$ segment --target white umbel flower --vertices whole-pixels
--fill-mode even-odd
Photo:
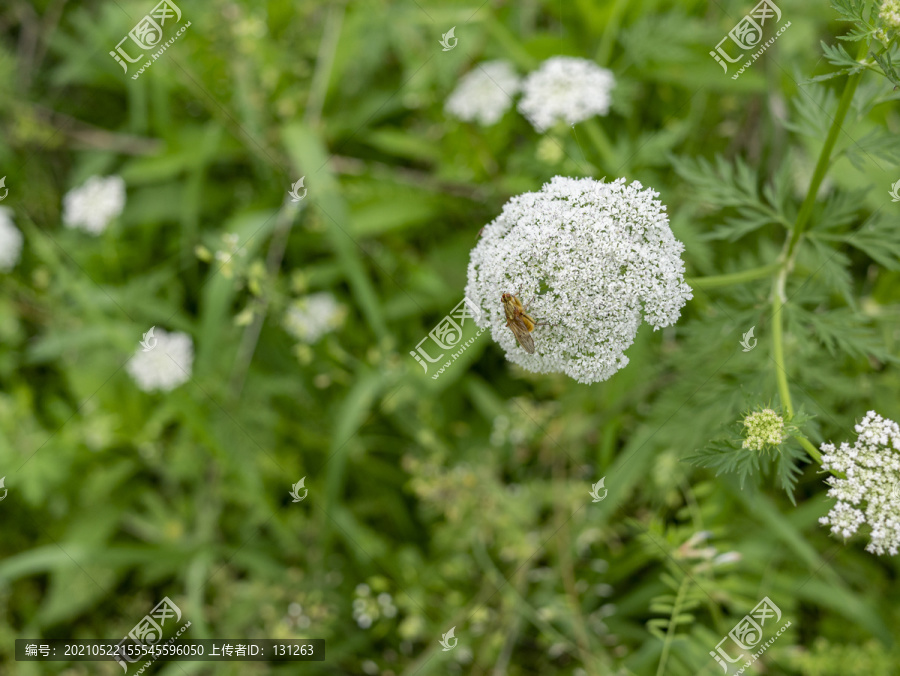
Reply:
[[[584,384],[605,380],[629,362],[623,352],[632,344],[642,317],[656,329],[675,323],[692,292],[683,279],[682,245],[672,234],[664,206],[653,198],[659,195],[636,181],[626,186],[624,178],[608,184],[591,179],[574,179],[557,176],[538,193],[527,193],[510,199],[499,217],[487,226],[470,256],[466,296],[484,310],[477,322],[480,328],[490,325],[493,339],[503,347],[509,360],[535,373],[562,372]],[[535,322],[551,324],[534,329],[535,354],[528,354],[517,342],[507,323],[500,296],[506,292],[518,296]]]
[[[105,177],[92,176],[82,186],[72,189],[64,196],[63,207],[63,222],[66,227],[80,229],[94,235],[102,233],[113,219],[119,216],[123,211],[125,202],[125,182],[120,176]]]
[[[844,473],[846,479],[830,476],[826,480],[829,485],[828,496],[838,500],[827,516],[820,518],[820,523],[831,526],[831,531],[846,538],[854,534],[863,522],[871,527],[870,542],[865,549],[871,553],[897,555],[900,547],[900,493],[897,489],[900,484],[900,426],[895,422],[877,415],[875,411],[869,411],[864,419],[854,427],[859,437],[852,447],[844,441],[838,449],[831,443],[821,444],[823,469]]]
[[[336,300],[332,294],[324,292],[309,295],[294,301],[288,309],[284,317],[284,326],[289,333],[303,343],[312,344],[318,341],[322,336],[340,326],[345,316],[345,309]]]
[[[508,62],[500,60],[481,63],[472,71],[464,76],[446,101],[445,108],[447,113],[462,120],[478,122],[481,126],[489,126],[497,123],[512,104],[512,97],[520,91],[521,80]]]
[[[612,72],[597,65],[589,60],[571,57],[558,56],[545,60],[538,69],[527,76],[522,86],[523,96],[518,105],[519,112],[528,119],[538,132],[543,132],[559,121],[565,121],[569,126],[597,115],[607,115],[611,102],[610,92],[616,84]]]
[[[193,356],[193,344],[190,336],[181,332],[170,333],[155,327],[156,345],[147,351],[138,348],[132,358],[127,364],[126,369],[141,390],[148,392],[159,391],[169,391],[181,385],[189,380],[192,372]]]
[[[12,210],[6,207],[0,207],[0,272],[7,272],[12,270],[18,262],[20,257],[23,243],[23,237],[20,231],[16,227],[12,219]]]

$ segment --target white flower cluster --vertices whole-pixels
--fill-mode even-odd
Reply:
[[[879,17],[888,27],[894,30],[900,30],[900,0],[884,0],[880,8]]]
[[[509,200],[499,217],[487,226],[470,256],[466,296],[482,308],[479,327],[491,326],[493,339],[503,347],[509,360],[535,373],[562,372],[584,384],[605,380],[629,362],[623,351],[632,345],[642,318],[656,329],[675,323],[685,302],[692,297],[690,288],[684,283],[683,245],[673,237],[664,206],[653,198],[659,195],[636,181],[627,186],[622,178],[612,183],[556,176],[537,193],[526,193]],[[516,295],[539,326],[533,330],[534,354],[530,354],[519,346],[507,323],[501,299],[504,292]]]
[[[307,629],[311,626],[312,622],[311,618],[303,612],[303,608],[301,604],[293,602],[289,604],[288,615],[286,618],[286,622],[289,626],[296,627],[300,629]]]
[[[13,269],[19,260],[23,243],[23,237],[20,231],[15,226],[11,216],[12,210],[6,207],[0,207],[0,272],[7,272]]]
[[[72,189],[63,198],[63,222],[66,227],[80,229],[97,236],[106,229],[110,222],[123,212],[125,201],[125,182],[120,176],[103,177],[91,176],[82,186]]]
[[[586,59],[558,56],[546,60],[522,82],[509,63],[504,61],[493,61],[480,64],[477,69],[465,75],[445,103],[445,110],[450,114],[465,121],[475,121],[484,126],[495,124],[511,106],[513,96],[521,90],[524,94],[518,105],[518,109],[538,132],[543,132],[561,120],[571,125],[597,115],[607,115],[611,102],[610,92],[616,84],[612,72]]]
[[[767,445],[778,446],[787,438],[784,432],[784,419],[773,410],[768,408],[750,414],[745,417],[743,423],[746,435],[741,448],[760,451]]]
[[[831,526],[831,531],[846,538],[854,534],[862,523],[867,523],[871,528],[870,542],[865,549],[871,553],[897,555],[900,544],[900,491],[896,490],[900,482],[900,428],[896,422],[882,417],[870,410],[864,419],[854,427],[859,437],[852,447],[844,441],[838,449],[831,443],[821,445],[823,469],[843,473],[847,478],[828,477],[828,496],[838,500],[827,516],[820,518],[820,523]]]
[[[375,621],[382,617],[391,618],[396,617],[397,609],[390,594],[385,592],[378,594],[377,598],[372,596],[371,589],[366,583],[357,585],[355,592],[356,597],[353,602],[353,616],[360,628],[369,629]]]
[[[337,302],[333,295],[325,292],[309,295],[294,301],[285,313],[284,320],[284,326],[290,334],[303,343],[312,344],[316,342],[325,334],[339,327],[343,321],[345,314],[345,308]]]
[[[445,103],[445,109],[448,114],[466,121],[476,121],[483,126],[494,125],[512,105],[512,97],[520,91],[521,80],[508,62],[499,60],[479,64],[476,69],[464,76]]]
[[[695,561],[694,570],[698,572],[719,566],[738,562],[742,559],[742,555],[736,551],[720,553],[717,547],[711,545],[703,547],[699,547],[714,535],[711,531],[700,531],[694,533],[687,541],[677,548],[673,554],[675,559],[685,559]]]
[[[189,380],[192,372],[193,356],[193,345],[190,336],[181,332],[170,333],[155,327],[156,345],[147,351],[138,348],[135,354],[127,364],[126,369],[141,390],[146,392],[161,391],[169,391],[181,385]]]
[[[523,84],[523,96],[518,105],[519,112],[528,119],[538,132],[543,132],[559,121],[565,121],[569,126],[597,115],[607,115],[611,102],[610,93],[616,83],[611,71],[597,66],[593,61],[571,57],[557,56],[547,60],[535,71],[528,75]]]

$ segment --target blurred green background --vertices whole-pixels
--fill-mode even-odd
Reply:
[[[9,193],[2,203],[25,238],[20,262],[0,280],[0,467],[8,494],[0,504],[0,673],[18,674],[121,674],[116,663],[14,662],[14,638],[121,638],[165,595],[191,620],[188,638],[325,638],[327,661],[302,664],[159,662],[151,674],[718,674],[709,650],[765,595],[793,624],[752,668],[759,674],[896,674],[900,597],[897,559],[867,554],[860,536],[843,545],[816,522],[831,506],[818,468],[803,464],[792,502],[771,474],[745,482],[682,462],[754,407],[778,401],[770,338],[770,279],[695,291],[678,324],[658,332],[642,326],[623,371],[595,386],[513,368],[486,332],[436,381],[408,354],[463,297],[468,252],[508,199],[560,175],[635,179],[661,193],[692,280],[773,264],[802,201],[846,77],[814,85],[805,81],[830,70],[818,46],[847,30],[826,3],[778,2],[790,27],[753,67],[733,81],[708,54],[752,3],[651,0],[442,2],[179,1],[188,30],[136,81],[108,55],[154,2],[8,1],[0,9],[0,168]],[[897,178],[898,97],[884,77],[863,80],[812,219],[835,237],[809,238],[796,263],[785,321],[785,353],[795,407],[814,417],[804,428],[812,443],[851,441],[853,424],[870,409],[897,420],[900,248],[854,246],[839,238],[878,213],[882,235],[899,225],[887,190]],[[454,120],[442,108],[461,77],[486,59],[507,59],[523,75],[554,54],[584,57],[612,70],[617,80],[610,115],[540,135],[513,109],[491,128]],[[142,392],[124,369],[150,326],[189,334],[195,355],[190,381],[168,393]],[[93,175],[120,175],[128,186],[124,212],[97,238],[61,225],[63,196]],[[338,307],[317,340],[298,338],[285,317],[316,293],[330,293]],[[681,545],[704,530],[718,553],[740,552],[736,563],[705,569]],[[286,202],[288,189],[303,175],[308,195],[299,203]],[[743,353],[737,342],[752,325],[760,347]],[[603,476],[609,498],[591,503],[590,486]],[[288,491],[304,476],[308,497],[294,504]],[[439,640],[453,626],[459,647],[443,652]],[[440,37],[454,26],[458,45],[442,52]],[[755,218],[760,203],[777,216]]]

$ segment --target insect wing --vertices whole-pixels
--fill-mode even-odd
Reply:
[[[533,339],[526,324],[521,317],[515,317],[508,320],[507,324],[513,333],[521,347],[529,354],[534,354],[534,344]]]
[[[523,306],[517,297],[511,294],[504,294],[501,300],[503,305],[508,327],[511,329],[519,344],[528,354],[534,354],[534,343],[530,333],[533,329],[535,325],[532,319],[526,314]]]

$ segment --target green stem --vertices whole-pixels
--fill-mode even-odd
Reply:
[[[819,189],[829,168],[831,154],[852,101],[854,95],[862,76],[862,71],[849,77],[824,144],[819,156],[807,194],[799,212],[793,231],[787,253],[787,259],[791,257],[798,242],[809,222]],[[865,41],[861,46],[858,60],[864,56],[867,50],[867,45]]]
[[[776,378],[781,402],[785,410],[791,418],[794,414],[784,362],[783,333],[783,323],[782,310],[785,305],[785,283],[789,268],[785,265],[774,280],[772,294],[772,314],[773,324],[772,328],[773,348],[773,355],[776,365]]]
[[[793,417],[793,410],[784,362],[783,331],[783,322],[782,311],[786,303],[786,280],[792,269],[796,255],[796,247],[810,220],[819,189],[830,166],[831,155],[845,119],[862,76],[861,72],[849,77],[841,97],[836,113],[821,151],[806,195],[799,212],[790,239],[787,243],[779,259],[781,270],[773,281],[772,298],[772,317],[773,357],[776,363],[776,376],[781,402],[789,416]],[[864,42],[860,47],[860,52],[857,59],[861,59],[866,53],[868,45]]]
[[[495,588],[494,593],[505,587],[517,605],[518,614],[527,619],[540,631],[570,649],[577,650],[577,644],[554,628],[525,598],[519,591],[515,584],[505,584],[509,582],[493,562],[489,555],[483,542],[476,539],[472,549],[474,557],[484,571],[491,571],[501,583]],[[523,579],[531,569],[530,565],[519,571],[518,579]],[[471,616],[472,612],[466,615]]]
[[[591,118],[582,123],[582,127],[587,133],[602,159],[604,165],[607,170],[612,170],[618,168],[618,163],[616,154],[609,140],[601,126],[595,118]],[[626,175],[628,172],[627,167],[622,165],[620,175]]]
[[[502,50],[522,69],[528,71],[533,70],[538,64],[539,60],[532,56],[522,44],[520,39],[500,21],[490,16],[484,23],[484,26]]]
[[[628,0],[616,0],[615,4],[609,15],[597,54],[596,60],[599,65],[606,66],[610,58],[615,38],[619,33],[619,27],[625,10],[628,6]]]
[[[590,676],[597,676],[590,645],[590,636],[582,612],[575,581],[575,577],[571,554],[571,542],[568,524],[569,518],[565,514],[565,504],[561,501],[556,504],[557,540],[556,539],[559,568],[564,590],[569,602],[573,620],[573,627],[576,639],[576,643],[585,672]],[[566,477],[564,460],[557,460],[554,467],[554,478],[560,481],[565,481]]]
[[[305,115],[306,122],[311,126],[316,127],[320,125],[321,117],[337,52],[337,47],[341,33],[345,10],[345,3],[335,3],[331,8],[326,20],[324,32],[319,47],[313,79],[310,86]]]
[[[677,593],[666,634],[656,676],[663,676],[665,673],[665,667],[668,659],[668,655],[674,635],[677,624],[676,618],[681,614],[681,605],[684,599],[687,589],[688,578],[686,575],[682,580]]]
[[[686,283],[693,288],[698,289],[703,289],[742,283],[768,277],[772,274],[778,271],[781,267],[781,262],[771,264],[735,273],[715,276],[688,278],[684,279]]]
[[[822,457],[820,451],[811,442],[801,435],[795,434],[791,436],[798,441],[807,451],[812,458],[820,465],[822,464]],[[828,470],[830,474],[840,479],[847,479],[846,474],[842,472],[832,469]]]
[[[799,435],[794,435],[794,438],[806,449],[809,454],[817,463],[821,465],[822,459],[820,451],[808,440],[804,437]]]

